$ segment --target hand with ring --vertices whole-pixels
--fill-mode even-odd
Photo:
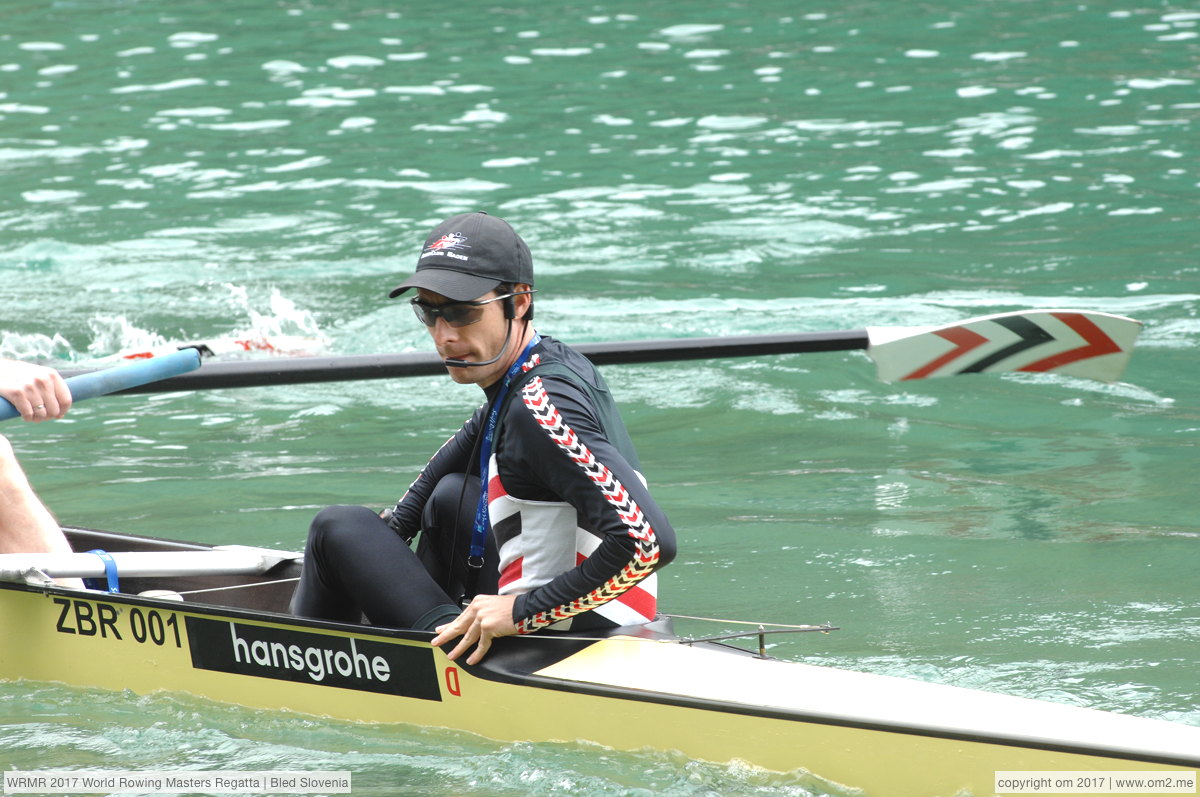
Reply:
[[[62,418],[71,406],[72,400],[69,389],[61,375],[54,369],[14,360],[0,360],[0,396],[12,403],[24,420],[34,422]]]

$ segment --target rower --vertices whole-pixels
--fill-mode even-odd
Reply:
[[[69,553],[72,549],[54,517],[35,493],[19,463],[9,440],[0,434],[0,553]],[[0,360],[0,394],[26,421],[37,422],[62,418],[71,407],[72,397],[64,379],[54,369],[13,360]],[[77,588],[84,585],[77,579],[57,579],[60,585]]]
[[[586,357],[532,327],[534,274],[529,248],[508,223],[485,213],[465,213],[444,221],[427,237],[414,273],[388,294],[394,298],[416,289],[411,308],[428,330],[453,382],[479,385],[487,400],[437,452],[393,508],[379,514],[363,507],[332,506],[319,513],[310,527],[302,577],[291,607],[300,616],[353,622],[364,616],[373,624],[435,631],[435,646],[461,639],[449,655],[454,660],[475,645],[466,663],[478,663],[496,637],[552,630],[588,631],[650,622],[657,614],[657,570],[675,558],[675,534],[642,477],[637,454],[603,377]]]

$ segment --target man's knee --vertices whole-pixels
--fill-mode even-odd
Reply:
[[[435,487],[423,511],[422,524],[424,529],[440,529],[450,533],[460,527],[472,527],[481,489],[479,477],[455,473],[443,477]]]
[[[311,550],[328,551],[342,546],[347,542],[361,536],[363,524],[380,521],[372,509],[360,506],[338,505],[324,508],[314,518],[310,526],[307,547]]]

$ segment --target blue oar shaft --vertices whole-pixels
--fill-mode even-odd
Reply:
[[[200,354],[198,350],[190,348],[154,358],[136,361],[112,368],[69,377],[66,382],[74,402],[140,386],[192,371],[200,367]],[[0,420],[6,420],[21,415],[10,402],[0,397]]]

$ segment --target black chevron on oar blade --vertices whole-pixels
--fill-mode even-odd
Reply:
[[[1010,357],[1055,339],[1053,336],[1042,327],[1019,315],[995,319],[995,323],[1005,327],[1018,336],[1018,340],[1010,345],[985,357],[963,369],[958,373],[977,373],[982,372]]]

